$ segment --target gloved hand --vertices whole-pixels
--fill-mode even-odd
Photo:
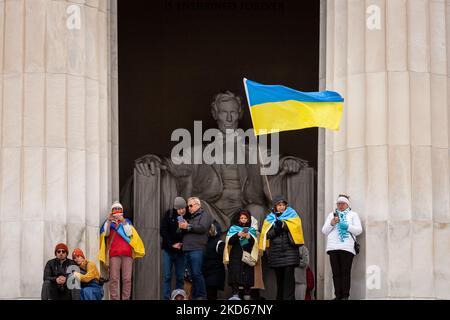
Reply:
[[[339,222],[341,223],[338,223],[340,229],[347,231],[349,225],[348,224],[344,222]]]

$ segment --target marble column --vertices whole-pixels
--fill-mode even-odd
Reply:
[[[47,260],[54,257],[54,245],[59,242],[66,242],[71,250],[78,246],[84,249],[88,259],[97,259],[99,223],[105,217],[112,199],[118,197],[117,140],[117,70],[114,65],[116,58],[110,48],[115,28],[114,8],[115,2],[104,0],[0,0],[0,227],[0,299],[39,298],[42,281],[42,271]]]
[[[332,211],[337,193],[346,192],[352,196],[352,208],[360,214],[365,232],[360,238],[363,252],[355,258],[351,296],[355,298],[425,298],[450,299],[450,226],[449,195],[449,145],[448,62],[450,27],[450,1],[438,0],[330,0],[323,3],[326,14],[326,51],[324,61],[326,72],[326,89],[339,91],[346,99],[341,129],[337,134],[327,130],[322,136],[323,185],[319,186],[324,202],[324,210],[319,213],[319,229],[325,215]],[[325,300],[334,297],[328,258],[318,249],[325,264],[319,275],[324,280],[322,293]]]

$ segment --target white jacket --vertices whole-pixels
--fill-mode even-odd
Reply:
[[[332,226],[331,222],[334,217],[332,211],[327,217],[324,224],[321,232],[327,236],[327,242],[326,251],[339,250],[343,250],[356,254],[354,248],[354,241],[350,234],[349,236],[342,241],[340,240],[339,235],[338,229],[336,226]],[[360,219],[357,213],[353,211],[349,211],[346,216],[346,218],[348,225],[348,232],[353,234],[354,238],[362,233],[362,228]]]

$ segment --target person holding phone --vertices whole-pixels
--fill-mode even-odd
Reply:
[[[250,265],[243,261],[243,256],[245,252],[251,255],[256,263],[258,256],[258,245],[256,229],[251,226],[251,213],[247,210],[240,210],[238,221],[230,227],[226,237],[224,255],[224,264],[228,264],[228,283],[232,289],[232,294],[234,299],[238,298],[239,292],[239,288],[243,286],[244,296],[243,295],[244,300],[250,300],[251,296],[251,289],[254,285],[254,265]]]
[[[351,277],[351,270],[353,259],[356,254],[354,247],[355,237],[362,233],[362,228],[360,219],[357,213],[353,211],[350,206],[350,200],[348,195],[340,194],[337,199],[335,211],[329,214],[323,226],[322,231],[327,237],[327,244],[326,251],[329,256],[333,275],[333,281],[335,292],[335,300],[348,300],[350,295]]]
[[[191,197],[187,200],[189,215],[189,219],[185,222],[177,223],[183,234],[183,242],[182,249],[186,258],[186,263],[192,282],[192,299],[197,300],[207,300],[207,295],[205,281],[202,271],[205,247],[206,247],[208,239],[208,234],[212,221],[210,214],[202,208],[202,201],[197,197]]]
[[[100,230],[100,246],[98,255],[98,259],[109,273],[109,288],[111,300],[129,300],[131,296],[132,275],[134,259],[141,258],[145,256],[145,248],[142,240],[129,219],[124,218],[123,207],[119,201],[115,201],[112,205],[108,218],[103,224]]]
[[[175,268],[176,288],[174,289],[183,289],[184,287],[185,257],[182,250],[182,233],[178,230],[179,223],[185,222],[186,209],[187,205],[185,200],[181,197],[176,197],[173,204],[173,208],[168,210],[161,221],[160,228],[160,236],[162,237],[162,241],[161,245],[163,262],[163,300],[170,300],[172,289],[172,269]]]

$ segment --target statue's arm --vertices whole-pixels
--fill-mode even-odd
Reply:
[[[285,156],[280,159],[280,169],[278,174],[280,175],[293,174],[297,173],[304,168],[308,167],[308,161],[302,159],[294,156]]]
[[[275,174],[263,176],[263,189],[267,199],[272,200],[273,197],[280,194],[284,196],[287,192],[287,187],[286,178],[290,175],[294,175],[298,173],[303,169],[308,167],[308,162],[300,158],[293,156],[288,156],[280,156],[279,164],[279,168]]]
[[[189,164],[174,164],[171,158],[167,157],[161,157],[153,154],[149,154],[135,160],[135,167],[138,174],[148,177],[155,175],[159,170],[163,174],[167,173],[176,179],[177,183],[177,189],[179,190],[179,194],[184,197],[188,197],[192,195],[192,183],[193,165]]]
[[[156,155],[150,154],[149,154],[135,160],[135,167],[138,173],[145,176],[155,175],[157,171],[158,168],[162,170],[166,170],[167,168],[162,158]]]

